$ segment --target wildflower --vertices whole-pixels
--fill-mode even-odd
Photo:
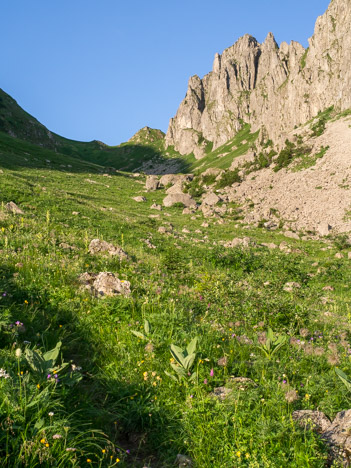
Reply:
[[[47,379],[50,379],[51,378],[51,374],[48,374],[47,377]]]
[[[62,438],[62,435],[58,434],[55,434],[51,437],[55,440],[57,440]]]
[[[67,450],[65,451],[70,452],[75,452],[76,450],[76,448],[72,448],[70,447],[65,449]]]
[[[285,384],[288,382],[285,380],[284,379],[282,383]]]
[[[204,384],[207,385],[208,381],[207,379],[204,379]]]
[[[91,463],[93,461],[91,459],[87,459],[87,463]]]
[[[154,351],[154,345],[153,347],[152,343],[148,343],[145,347],[146,348],[144,348],[146,352],[151,353]]]
[[[223,367],[227,365],[227,358],[225,357],[221,358],[220,358],[217,363],[219,366],[223,366]]]
[[[314,350],[314,354],[317,356],[322,356],[324,353],[324,348],[320,347],[316,347]]]
[[[46,443],[46,439],[44,438],[43,437],[40,441],[40,443],[45,444]]]
[[[305,328],[303,328],[299,330],[300,335],[305,338],[306,337],[309,335],[309,330]]]
[[[210,377],[213,377],[214,375],[214,369],[212,368],[210,372]]]
[[[304,396],[305,400],[309,401],[308,400],[310,399],[310,395],[309,394],[305,394],[305,398]]]
[[[106,451],[105,449],[102,449],[102,452],[103,454],[107,452]]]
[[[0,371],[0,378],[4,378],[6,379],[10,377],[10,375],[5,371],[6,370],[1,368]]]
[[[241,453],[242,452],[238,451],[237,450],[236,455],[239,459],[241,457]]]
[[[126,453],[129,454],[130,454],[130,450],[126,450]]]
[[[298,400],[298,395],[296,391],[297,390],[290,390],[292,391],[288,391],[285,395],[285,399],[288,403],[292,403],[297,400]]]
[[[28,305],[28,301],[26,300],[23,302],[27,305]]]
[[[54,416],[54,412],[50,412],[48,413],[49,417],[53,417]]]
[[[16,357],[19,359],[21,357],[22,353],[21,349],[19,348],[17,348],[15,352]]]
[[[327,360],[330,365],[337,365],[340,361],[338,355],[339,354],[333,353],[329,355]]]
[[[246,453],[245,456],[246,459],[250,458],[250,454],[248,453]]]
[[[48,448],[49,447],[49,443],[46,443],[45,446],[46,447]]]
[[[1,295],[4,297],[8,296],[7,295],[7,292],[5,292]]]

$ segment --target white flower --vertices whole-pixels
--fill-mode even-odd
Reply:
[[[22,354],[22,350],[19,348],[17,348],[15,352],[15,354],[18,359],[20,358]]]
[[[0,371],[0,378],[4,378],[6,379],[10,377],[10,375],[5,371],[6,370],[1,368]]]
[[[48,413],[49,417],[53,417],[54,416],[54,412],[50,412]]]

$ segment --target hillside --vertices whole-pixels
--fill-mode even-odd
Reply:
[[[126,142],[112,148],[99,141],[77,142],[52,133],[0,89],[0,466],[6,468],[38,467],[213,468],[318,468],[351,466],[351,290],[351,189],[350,0],[332,0],[327,13],[318,19],[308,51],[296,43],[278,47],[270,34],[263,45],[247,35],[215,59],[214,70],[203,79],[191,78],[188,93],[166,133],[145,126]]]

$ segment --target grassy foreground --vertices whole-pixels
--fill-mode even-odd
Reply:
[[[332,418],[339,410],[350,408],[350,395],[335,374],[335,365],[351,376],[350,319],[350,260],[334,256],[345,245],[341,242],[304,242],[284,238],[280,233],[249,229],[228,218],[221,226],[210,219],[208,228],[202,227],[203,215],[182,215],[181,207],[150,212],[151,203],[161,203],[164,194],[159,191],[146,195],[147,203],[136,203],[131,197],[143,194],[143,179],[120,173],[104,176],[102,167],[61,155],[1,136],[0,140],[0,255],[0,465],[6,467],[66,467],[71,466],[172,467],[178,453],[189,456],[197,467],[324,467],[327,459],[327,449],[314,433],[296,426],[291,416],[295,409],[319,409]],[[110,271],[131,282],[132,296],[97,299],[80,288],[77,277],[85,272]],[[122,246],[131,260],[122,262],[113,257],[93,256],[88,253],[89,242],[96,237]],[[273,353],[264,352],[265,336],[269,326],[276,335],[287,337],[284,345]],[[257,242],[254,247],[225,249],[219,242],[248,235]],[[270,250],[259,243],[287,241],[293,251]],[[213,389],[224,385],[233,391],[223,401],[212,396]],[[3,205],[9,201],[15,201],[24,211],[23,215],[8,214]],[[173,345],[183,350],[197,337],[183,370],[180,350]],[[169,235],[161,235],[156,229],[171,222],[174,228]],[[249,377],[253,382],[238,385],[233,377]],[[299,283],[290,291],[283,290],[287,282]],[[157,248],[151,250],[145,243],[146,238]]]

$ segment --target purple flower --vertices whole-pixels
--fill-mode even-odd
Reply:
[[[58,377],[58,375],[56,374],[54,374],[54,378],[57,379]]]
[[[213,377],[214,375],[214,369],[212,368],[210,372],[210,377]]]
[[[193,395],[190,395],[190,398],[193,398]]]
[[[206,378],[204,381],[205,386],[206,384],[207,386],[208,381]]]
[[[126,453],[129,454],[130,454],[130,450],[126,450]]]
[[[8,296],[7,295],[7,292],[5,292],[1,295],[4,297]]]
[[[50,379],[51,378],[51,374],[48,374],[47,377],[47,379]]]
[[[288,382],[285,380],[283,380],[283,384],[286,384]]]

